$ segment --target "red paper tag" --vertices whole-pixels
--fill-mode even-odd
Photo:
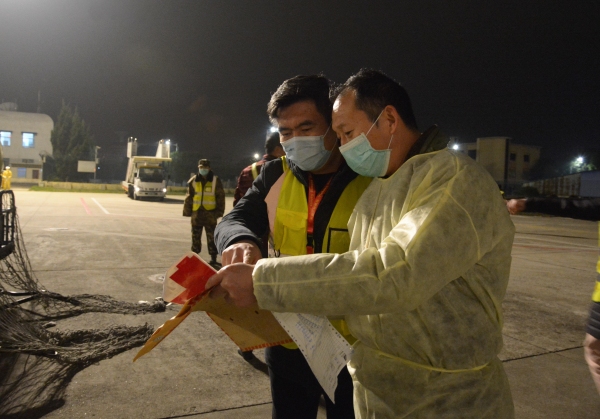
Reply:
[[[208,264],[196,254],[192,252],[188,252],[166,272],[164,284],[163,293],[163,300],[178,304],[182,304],[204,292],[206,283],[217,271]]]

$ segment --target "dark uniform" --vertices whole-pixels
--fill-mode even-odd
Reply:
[[[201,253],[201,237],[203,228],[206,228],[206,233],[208,252],[211,256],[211,261],[216,263],[217,250],[214,239],[214,231],[218,218],[223,216],[225,208],[225,196],[223,187],[220,179],[210,170],[208,160],[202,159],[199,163],[199,168],[208,167],[210,171],[205,175],[199,174],[192,177],[188,182],[188,190],[184,201],[183,216],[191,217],[192,241],[192,252]]]

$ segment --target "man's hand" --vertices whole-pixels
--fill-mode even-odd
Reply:
[[[596,385],[599,395],[600,393],[600,341],[591,335],[587,333],[584,342],[584,355],[594,382]]]
[[[526,208],[526,199],[511,199],[506,202],[507,208],[510,214],[515,215],[525,210]]]
[[[243,240],[227,247],[222,253],[221,260],[222,267],[236,263],[255,264],[262,256],[260,249],[253,241],[247,240]]]
[[[236,263],[223,267],[220,271],[211,277],[206,284],[206,289],[213,288],[210,293],[210,298],[217,298],[224,295],[226,302],[242,308],[250,307],[257,301],[253,292],[253,288],[252,273],[255,265],[243,263]]]

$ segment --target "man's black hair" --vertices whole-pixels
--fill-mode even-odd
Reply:
[[[275,124],[280,110],[301,101],[310,100],[314,102],[319,113],[324,117],[328,124],[331,124],[332,102],[330,96],[330,91],[332,84],[324,75],[312,75],[308,76],[302,75],[298,75],[283,82],[272,95],[267,108],[267,113],[271,123]]]
[[[407,127],[414,130],[418,129],[416,121],[409,96],[405,89],[397,82],[380,71],[362,68],[358,73],[353,75],[342,85],[337,88],[336,93],[336,97],[345,94],[349,91],[354,91],[356,95],[356,108],[366,113],[370,120],[374,122],[386,106],[390,105],[394,107]]]
[[[280,142],[280,136],[279,132],[275,131],[268,134],[265,143],[265,150],[266,154],[272,154],[277,147],[281,147]]]

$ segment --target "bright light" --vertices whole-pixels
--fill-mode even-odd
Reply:
[[[459,149],[459,145],[458,144],[454,144],[452,147],[453,150],[457,150]]]
[[[255,160],[259,160],[260,156],[258,153],[255,153],[253,156]]]
[[[576,161],[578,164],[582,164],[584,162],[584,158],[580,156],[580,157],[577,158]]]
[[[271,127],[270,130],[271,133],[279,131],[278,130],[278,128],[274,127]]]
[[[166,144],[170,144],[170,139],[167,139],[166,142]]]

